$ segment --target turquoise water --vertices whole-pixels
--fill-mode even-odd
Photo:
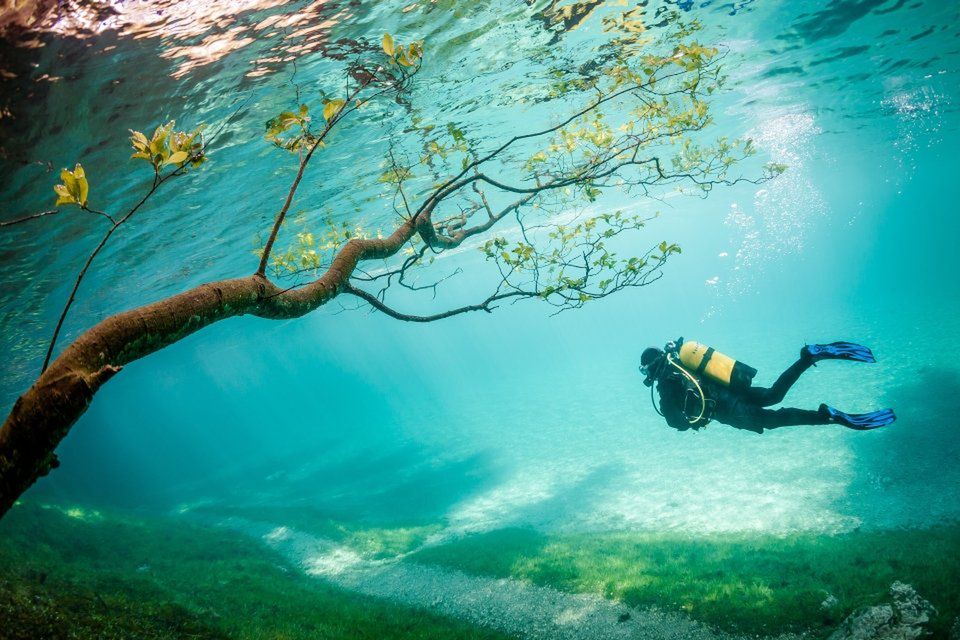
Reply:
[[[543,532],[836,533],[952,523],[960,516],[960,440],[957,436],[960,253],[956,252],[960,122],[960,8],[953,2],[836,1],[823,2],[680,2],[679,10],[704,22],[703,41],[723,47],[729,82],[714,100],[715,134],[753,137],[761,159],[786,163],[789,170],[771,183],[715,189],[708,198],[670,197],[661,202],[611,195],[599,204],[664,214],[644,230],[644,246],[668,239],[684,248],[659,281],[561,314],[532,301],[425,325],[399,322],[345,300],[293,321],[229,319],[128,367],[102,390],[58,450],[63,465],[28,492],[26,499],[91,503],[159,512],[250,511],[280,505],[347,522],[437,527],[435,542],[517,526]],[[115,236],[84,282],[59,345],[102,318],[204,282],[254,272],[257,249],[297,169],[292,159],[263,142],[263,122],[296,102],[294,82],[307,98],[340,85],[342,67],[331,44],[390,33],[425,40],[427,54],[408,106],[375,108],[346,123],[311,167],[293,208],[310,220],[332,217],[388,230],[394,215],[379,177],[385,143],[402,135],[412,116],[442,126],[451,121],[489,145],[570,112],[582,94],[543,102],[550,67],[575,70],[601,53],[603,16],[624,8],[602,7],[570,29],[550,3],[432,3],[240,2],[215,11],[197,3],[174,3],[153,14],[134,4],[98,29],[80,31],[66,20],[36,37],[44,46],[4,50],[6,114],[1,118],[0,213],[5,219],[50,207],[57,168],[83,162],[95,205],[119,211],[139,197],[149,176],[128,163],[127,128],[148,129],[165,120],[224,127],[204,168],[176,182]],[[824,401],[851,412],[894,406],[900,419],[889,429],[864,434],[833,427],[796,427],[758,435],[715,424],[700,433],[670,431],[653,411],[636,370],[641,349],[681,336],[710,344],[759,368],[758,383],[769,385],[805,342],[851,339],[874,347],[878,365],[827,362],[805,374],[786,404],[812,408]],[[4,352],[0,404],[7,409],[35,377],[74,275],[103,230],[96,218],[73,212],[8,229],[0,236],[0,348]],[[396,306],[415,314],[485,298],[493,267],[470,248],[444,257],[432,267],[438,277],[463,269],[437,295],[397,295]],[[655,7],[644,18],[655,32]]]

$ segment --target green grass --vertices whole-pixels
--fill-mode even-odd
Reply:
[[[889,585],[897,579],[913,585],[940,613],[933,626],[935,637],[947,638],[950,625],[960,613],[960,526],[952,525],[928,529],[862,532],[836,536],[707,536],[697,539],[674,535],[633,533],[549,536],[525,529],[508,529],[472,536],[438,547],[424,549],[411,556],[411,560],[450,567],[478,575],[518,578],[568,591],[597,593],[636,606],[652,605],[686,613],[699,620],[736,633],[767,634],[790,630],[824,637],[855,608],[888,600]],[[839,600],[836,606],[826,610],[820,606],[829,592]]]
[[[504,636],[431,614],[348,593],[306,576],[271,551],[240,534],[186,524],[178,519],[135,517],[87,510],[19,504],[0,523],[0,616],[5,634],[20,638],[237,638],[241,639],[328,638],[499,638]],[[886,600],[890,584],[897,579],[909,583],[941,612],[932,626],[936,637],[947,638],[950,625],[960,613],[960,525],[946,525],[929,529],[861,532],[835,536],[689,536],[629,533],[548,535],[525,529],[505,529],[417,551],[410,559],[487,576],[519,578],[567,591],[596,593],[637,606],[652,606],[685,612],[694,618],[729,631],[764,635],[790,630],[824,637],[854,609]],[[231,513],[261,520],[281,522],[346,544],[371,558],[394,556],[415,549],[440,526],[384,527],[339,522],[301,510],[281,513]],[[837,598],[837,605],[825,611],[821,606],[828,593]]]
[[[416,638],[497,639],[506,636],[428,613],[345,592],[304,575],[258,543],[240,535],[188,525],[178,520],[124,516],[80,509],[46,508],[30,504],[18,504],[0,522],[0,617],[3,637],[83,640],[105,638],[158,639],[165,638],[310,639]],[[397,534],[373,545],[407,544],[403,535]]]
[[[442,524],[414,525],[398,526],[394,524],[378,526],[367,523],[345,522],[331,518],[325,513],[309,507],[266,506],[248,507],[231,507],[219,505],[207,505],[192,510],[196,514],[215,518],[238,517],[258,522],[277,523],[332,541],[347,545],[368,559],[394,558],[421,546],[431,534],[438,532],[442,529]]]

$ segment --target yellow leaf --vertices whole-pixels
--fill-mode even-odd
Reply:
[[[161,126],[156,129],[149,145],[150,151],[155,155],[163,153],[166,146],[168,136],[174,123],[172,121],[166,125]]]
[[[69,193],[74,194],[78,191],[78,187],[76,179],[73,175],[68,169],[64,168],[61,172],[60,176],[66,188]]]
[[[340,99],[337,99],[327,102],[322,113],[325,120],[329,120],[336,115],[344,104],[344,100]]]
[[[82,207],[86,204],[89,188],[87,179],[85,177],[85,173],[81,165],[77,164],[75,167],[74,174],[77,180],[79,190],[78,191],[76,200]]]
[[[131,134],[131,142],[133,147],[138,151],[144,151],[150,143],[142,132],[130,130]]]
[[[60,184],[54,186],[54,190],[58,197],[56,202],[56,206],[64,204],[73,204],[75,201],[72,195],[70,194],[65,186]]]
[[[155,131],[153,137],[153,141],[165,139],[169,134],[175,124],[172,120],[164,125],[160,125]]]
[[[174,153],[167,159],[166,164],[178,164],[182,163],[186,161],[189,155],[186,151],[178,151]]]
[[[393,56],[395,51],[395,47],[393,38],[389,33],[385,33],[382,40],[382,44],[384,52],[389,56]]]

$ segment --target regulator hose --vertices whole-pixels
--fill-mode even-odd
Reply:
[[[699,394],[701,402],[701,410],[699,415],[693,419],[687,418],[687,419],[690,424],[694,424],[702,419],[706,411],[706,399],[701,386],[695,377],[680,365],[676,363],[670,353],[666,353],[667,362],[673,366],[695,386]]]

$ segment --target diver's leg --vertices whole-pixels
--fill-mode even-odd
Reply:
[[[786,426],[827,424],[832,421],[826,412],[793,408],[782,408],[775,410],[767,409],[742,401],[726,407],[712,416],[714,420],[741,429],[761,433],[766,429],[772,429]]]
[[[828,416],[817,410],[807,410],[795,408],[781,408],[776,410],[760,409],[758,413],[761,421],[762,427],[767,430],[787,426],[810,425],[822,425],[832,422]]]
[[[751,387],[744,391],[743,395],[752,403],[761,407],[771,406],[782,402],[787,392],[805,371],[810,367],[813,361],[810,357],[802,357],[781,374],[771,388]]]

